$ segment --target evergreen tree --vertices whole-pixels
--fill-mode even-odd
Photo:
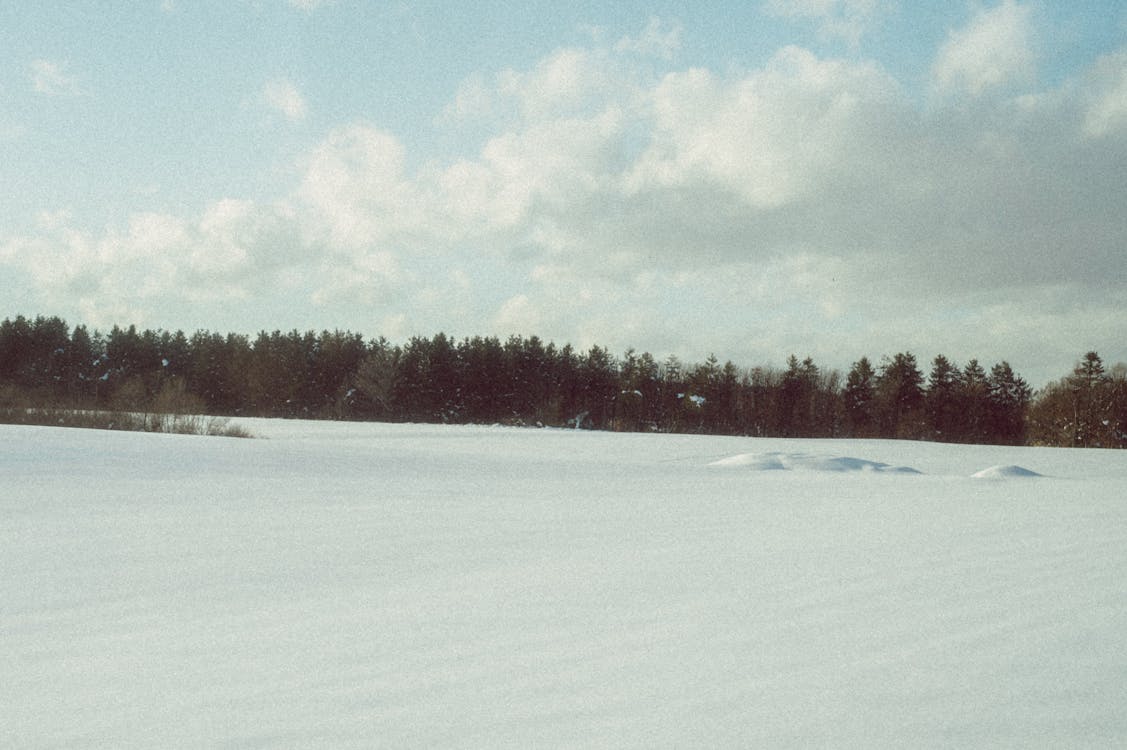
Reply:
[[[355,382],[358,393],[355,409],[360,416],[378,420],[394,421],[398,416],[395,410],[392,391],[400,351],[381,336],[367,344],[367,352],[358,369]]]
[[[846,384],[842,394],[844,415],[847,432],[851,437],[872,437],[876,435],[876,375],[867,357],[863,357],[853,364],[847,376]]]
[[[815,424],[815,434],[820,437],[839,437],[841,433],[842,412],[841,373],[837,369],[820,371],[817,378],[816,389]]]
[[[1108,425],[1107,430],[1107,447],[1113,447],[1122,448],[1127,447],[1127,364],[1117,363],[1108,374],[1109,404],[1107,412]]]
[[[634,385],[637,390],[641,392],[642,410],[642,423],[639,428],[654,431],[662,428],[662,385],[659,365],[653,355],[648,352],[643,352],[638,361],[637,368],[637,379]]]
[[[605,349],[596,345],[589,350],[580,367],[580,387],[583,410],[588,413],[588,417],[596,429],[607,429],[612,425],[618,392],[617,365],[612,355]]]
[[[427,380],[429,373],[429,341],[422,337],[415,336],[411,338],[403,348],[397,363],[395,376],[392,386],[392,399],[396,410],[406,421],[432,421],[434,413],[432,398],[433,390],[429,386]]]
[[[730,360],[725,362],[718,374],[711,393],[707,396],[713,405],[712,409],[714,425],[714,431],[724,434],[735,434],[739,432],[737,417],[740,397],[740,378],[738,369]]]
[[[71,343],[66,323],[59,318],[38,316],[32,322],[20,315],[14,321],[6,320],[0,323],[0,382],[7,382],[21,389],[38,393],[40,399],[53,399],[66,394],[67,351]]]
[[[744,378],[740,420],[741,432],[748,435],[763,436],[774,434],[773,427],[779,420],[776,415],[778,398],[783,377],[782,372],[770,367],[755,367]]]
[[[432,394],[431,399],[434,404],[437,418],[442,422],[458,422],[463,407],[462,394],[463,396],[461,365],[453,339],[440,332],[432,338],[429,360],[430,370],[428,376],[431,382]],[[503,396],[506,383],[502,381],[494,386],[503,390],[498,396]]]
[[[509,417],[521,423],[543,423],[545,416],[543,409],[549,397],[550,383],[550,364],[542,341],[536,335],[526,339],[519,336],[511,336],[504,346],[504,367],[508,381],[507,406]]]
[[[677,356],[670,354],[662,364],[660,374],[661,379],[660,414],[661,428],[665,431],[676,432],[681,431],[685,416],[683,402],[686,397],[688,388],[684,366]]]
[[[253,366],[252,354],[247,337],[236,334],[225,335],[198,330],[190,339],[190,362],[187,391],[202,398],[209,414],[236,414],[246,410],[254,402],[247,380],[259,369]],[[289,377],[277,381],[277,391],[267,387],[258,395],[281,399],[286,399]],[[263,368],[284,375],[283,367],[273,365],[277,360],[262,363]],[[252,408],[253,412],[270,416],[289,416],[289,414],[266,411],[261,408]],[[266,354],[255,350],[254,355]]]
[[[959,390],[961,386],[960,372],[956,366],[943,355],[937,355],[933,361],[929,376],[925,401],[925,407],[930,437],[944,441],[951,441],[960,439],[960,417]]]
[[[961,418],[959,422],[959,434],[962,441],[981,444],[987,440],[987,385],[985,372],[977,359],[971,359],[964,368],[961,380],[959,399]]]
[[[987,433],[991,442],[1016,445],[1024,442],[1026,429],[1026,413],[1031,396],[1031,389],[1023,379],[1015,374],[1008,362],[1003,361],[992,368],[986,384],[987,416]]]
[[[880,433],[882,437],[915,439],[923,435],[922,409],[924,400],[922,372],[918,368],[915,357],[910,353],[897,353],[892,359],[883,361],[876,388]]]
[[[1088,351],[1076,366],[1069,381],[1069,387],[1074,397],[1073,445],[1099,447],[1104,444],[1107,433],[1104,416],[1110,405],[1110,380],[1107,376],[1101,357],[1094,351]]]
[[[92,405],[91,400],[96,396],[96,368],[101,360],[102,352],[84,325],[79,325],[73,329],[67,351],[64,377],[68,387],[70,405],[74,407]]]
[[[642,429],[644,409],[644,395],[642,390],[644,378],[640,358],[632,347],[626,351],[621,360],[619,375],[619,393],[617,397],[618,406],[616,413],[614,429],[623,429],[637,431]]]
[[[694,367],[688,378],[688,391],[691,405],[686,405],[695,423],[693,429],[697,432],[717,432],[718,423],[723,420],[719,414],[720,405],[716,401],[718,395],[721,370],[718,358],[711,353],[705,362]]]
[[[519,361],[521,344],[518,339],[511,339],[504,347],[496,337],[477,337],[464,340],[458,347],[457,354],[461,370],[461,392],[454,395],[463,405],[465,418],[471,422],[490,423],[504,421],[518,415],[521,408],[516,394],[517,382],[516,368]]]
[[[1127,366],[1117,365],[1110,374],[1106,372],[1102,360],[1096,352],[1088,352],[1076,365],[1070,375],[1050,384],[1037,394],[1028,411],[1029,442],[1036,445],[1058,445],[1084,447],[1127,447]]]
[[[565,344],[558,352],[553,365],[553,379],[555,386],[555,394],[551,401],[554,414],[554,421],[561,424],[574,424],[582,410],[580,388],[580,369],[579,358],[570,344]]]
[[[800,363],[792,353],[788,358],[778,398],[776,434],[786,437],[811,437],[816,434],[817,414],[817,398],[819,370],[811,358],[807,357]]]
[[[362,335],[346,331],[322,331],[315,347],[315,354],[310,367],[310,377],[317,416],[341,419],[351,414],[355,402],[356,390],[355,384],[357,373],[366,353]]]
[[[163,372],[166,377],[185,377],[189,374],[191,360],[190,351],[190,344],[183,331],[178,330],[174,333],[162,332],[159,343],[159,350]]]
[[[33,384],[34,365],[32,363],[32,334],[30,324],[24,316],[20,315],[13,320],[5,319],[0,325],[0,382],[6,382],[13,385],[26,388]]]

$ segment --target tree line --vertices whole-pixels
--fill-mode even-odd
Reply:
[[[1097,352],[1086,353],[1073,372],[1036,393],[1005,361],[986,368],[974,359],[960,366],[939,354],[925,375],[914,355],[904,351],[874,363],[863,356],[845,374],[790,355],[783,367],[742,368],[711,356],[702,363],[686,364],[673,355],[659,362],[650,353],[628,350],[620,357],[597,345],[583,352],[531,336],[451,338],[442,333],[397,344],[348,331],[261,332],[256,336],[114,327],[106,334],[80,325],[71,329],[60,317],[18,317],[0,322],[0,409],[101,409],[172,411],[231,416],[564,426],[610,430],[681,432],[784,437],[874,437],[978,443],[1127,447],[1127,366],[1105,368]]]

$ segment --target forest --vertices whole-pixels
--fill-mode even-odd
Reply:
[[[582,352],[529,336],[452,338],[442,333],[397,344],[348,331],[262,331],[255,336],[113,327],[107,334],[79,325],[71,328],[60,317],[17,317],[0,322],[0,422],[68,424],[63,415],[77,413],[139,413],[575,427],[604,430],[700,433],[779,437],[888,438],[990,444],[1127,448],[1127,365],[1106,367],[1097,352],[1085,352],[1069,373],[1035,393],[1005,360],[987,368],[974,359],[961,365],[939,354],[925,373],[913,354],[903,351],[874,362],[862,355],[845,374],[791,354],[782,366],[741,367],[713,356],[701,363],[686,363],[671,355],[661,361],[631,349],[618,357],[599,345]]]

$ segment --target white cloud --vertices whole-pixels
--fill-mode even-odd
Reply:
[[[78,79],[67,71],[67,63],[43,59],[37,59],[30,64],[32,85],[35,91],[43,94],[55,96],[60,95],[74,95],[80,93]]]
[[[667,28],[661,19],[655,17],[650,19],[647,25],[640,35],[636,37],[624,37],[615,44],[615,51],[621,53],[626,52],[657,57],[668,60],[672,59],[675,52],[680,49],[682,28],[679,24],[672,24]]]
[[[765,12],[774,16],[793,19],[803,19],[817,22],[819,35],[828,39],[839,38],[854,46],[858,45],[863,34],[868,30],[881,7],[882,3],[877,0],[766,0],[763,7]]]
[[[40,211],[37,217],[37,223],[40,228],[50,231],[62,228],[67,226],[71,223],[72,215],[70,209],[65,209],[47,210]]]
[[[629,182],[638,190],[654,184],[670,187],[689,186],[701,180],[728,189],[756,207],[777,207],[800,199],[834,175],[880,147],[886,129],[896,125],[898,86],[875,66],[820,60],[806,50],[790,47],[780,51],[764,69],[734,80],[723,81],[704,69],[667,75],[652,94],[655,118],[653,143],[636,165]]]
[[[444,109],[438,121],[458,123],[465,120],[486,118],[492,116],[495,111],[495,93],[481,74],[474,74],[461,83],[453,99]]]
[[[405,152],[403,146],[394,136],[365,124],[356,124],[334,130],[309,156],[298,196],[310,238],[353,253],[364,253],[422,225],[423,219],[419,213],[425,208],[412,183],[404,173]]]
[[[205,277],[228,277],[248,268],[260,233],[258,209],[251,201],[233,199],[223,199],[206,208],[198,224],[199,242],[193,243],[187,257],[189,269]]]
[[[291,121],[299,121],[305,118],[307,111],[306,101],[295,85],[287,79],[279,78],[266,83],[262,92],[263,99],[268,106],[280,113]]]
[[[569,118],[542,122],[494,138],[484,147],[477,161],[457,164],[445,173],[442,178],[446,193],[462,215],[472,221],[475,215],[497,228],[507,228],[528,217],[531,211],[538,206],[546,206],[558,211],[572,205],[574,200],[598,191],[613,175],[607,164],[609,152],[624,125],[623,115],[619,110],[609,109],[589,118]]]
[[[526,117],[534,120],[579,112],[589,108],[592,102],[603,99],[608,91],[620,85],[620,80],[614,75],[606,56],[599,52],[575,48],[564,48],[557,50],[539,62],[533,70],[526,72],[507,70],[498,76],[497,83],[500,94],[517,102],[521,113]]]
[[[559,119],[592,116],[611,103],[617,107],[635,105],[638,97],[645,95],[639,88],[642,78],[637,67],[637,56],[652,56],[668,59],[680,45],[681,27],[675,24],[668,27],[659,19],[651,19],[638,37],[623,37],[614,46],[564,47],[552,51],[527,70],[505,69],[491,75],[475,72],[462,82],[452,100],[437,119],[440,124],[461,123],[467,120],[489,120],[495,127],[508,127],[521,120],[534,123]]]
[[[252,294],[278,288],[277,275],[302,264],[302,256],[289,251],[295,229],[281,212],[245,201],[225,199],[208,206],[196,220],[165,213],[147,212],[132,214],[123,227],[112,227],[99,233],[76,228],[68,211],[43,212],[38,235],[10,238],[0,246],[0,260],[25,273],[43,300],[51,309],[80,308],[83,320],[98,325],[108,322],[142,322],[151,316],[144,312],[175,305],[186,306],[250,298]],[[132,319],[115,317],[128,311]]]
[[[1088,106],[1084,116],[1083,130],[1087,136],[1095,138],[1103,137],[1118,131],[1127,130],[1127,49],[1104,57],[1098,61],[1094,72],[1092,86],[1092,100]]]
[[[311,11],[328,4],[332,2],[332,0],[288,0],[288,4],[293,7],[307,11]]]
[[[495,316],[492,322],[492,328],[501,334],[540,335],[543,323],[542,316],[537,306],[527,295],[522,293],[514,296],[505,301]]]
[[[6,122],[0,119],[0,142],[9,142],[16,141],[22,138],[27,132],[27,127],[16,123]]]
[[[1027,81],[1033,78],[1034,60],[1031,46],[1032,28],[1029,8],[1012,0],[1006,0],[993,9],[979,12],[965,28],[950,32],[933,65],[932,73],[937,88],[944,93],[968,93],[973,96],[978,96],[989,90],[1014,81]]]

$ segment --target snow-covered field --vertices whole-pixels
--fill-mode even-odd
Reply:
[[[797,441],[519,429],[244,420],[258,440],[0,426],[0,746],[14,748],[683,747],[1127,747],[1127,453],[1103,451],[958,446],[882,441]]]

